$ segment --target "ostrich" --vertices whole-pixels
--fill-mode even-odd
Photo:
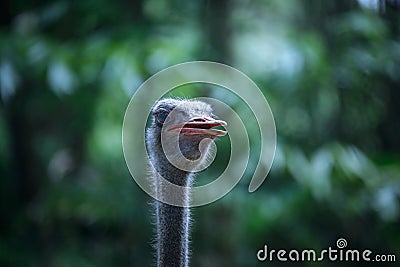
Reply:
[[[177,148],[187,160],[198,160],[206,157],[209,152],[209,145],[214,138],[225,135],[226,131],[211,128],[217,126],[226,126],[225,122],[216,118],[212,113],[212,108],[207,104],[203,102],[195,100],[181,100],[168,98],[156,102],[152,109],[152,122],[146,133],[146,139],[147,147],[151,163],[153,166],[151,173],[152,180],[156,194],[168,194],[165,190],[161,177],[172,183],[186,188],[181,195],[177,196],[186,207],[169,205],[160,201],[155,200],[156,236],[157,267],[187,267],[189,263],[189,241],[190,211],[187,206],[190,200],[190,194],[188,189],[192,185],[194,177],[194,171],[189,169],[183,170],[174,166],[167,158],[162,146],[162,135],[167,135],[166,138],[173,138],[168,136],[179,135],[178,147]],[[205,149],[202,154],[199,149],[200,141],[207,141]]]

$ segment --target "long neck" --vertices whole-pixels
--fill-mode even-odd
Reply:
[[[173,206],[157,201],[156,200],[155,204],[156,209],[157,241],[156,245],[157,251],[157,267],[187,267],[189,263],[189,234],[190,208]],[[171,165],[165,157],[158,153],[157,158],[156,170],[162,177],[175,184],[187,187],[191,186],[193,174],[180,170]],[[156,192],[163,193],[162,186],[162,182],[155,181]],[[185,191],[182,197],[184,198],[185,203],[189,203],[189,191]],[[153,175],[155,178],[157,175]]]
[[[189,208],[185,208],[173,206],[164,203],[158,202],[156,204],[157,228],[157,259],[158,267],[187,267],[189,262],[189,224],[190,212]]]

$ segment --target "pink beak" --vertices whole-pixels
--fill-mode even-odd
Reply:
[[[216,129],[210,129],[218,126],[225,126],[228,124],[222,120],[217,120],[207,117],[195,117],[187,122],[176,124],[171,126],[167,128],[167,131],[183,132],[185,136],[196,135],[206,135],[214,137],[226,135],[227,131]]]

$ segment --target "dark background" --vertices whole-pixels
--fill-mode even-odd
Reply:
[[[370,249],[375,254],[395,254],[399,262],[400,232],[400,14],[394,1],[357,1],[283,0],[257,1],[222,0],[218,1],[148,0],[127,1],[85,0],[80,1],[4,0],[0,10],[0,266],[149,266],[153,261],[151,242],[153,236],[150,199],[133,181],[124,162],[121,141],[121,130],[125,108],[136,89],[147,78],[170,65],[193,60],[210,60],[226,63],[244,72],[257,83],[268,100],[275,117],[278,137],[277,152],[271,173],[259,190],[251,194],[247,192],[249,173],[224,199],[194,210],[192,266],[289,266],[278,261],[259,263],[255,255],[266,243],[270,249],[322,249],[335,246],[338,238],[345,238],[352,249]],[[221,91],[217,88],[193,88],[177,95],[192,96],[217,96]],[[330,266],[334,264],[326,260],[322,263],[299,262],[295,266]],[[229,104],[240,110],[241,101],[229,98]],[[226,165],[226,159],[218,157],[213,166]],[[340,264],[363,267],[365,262]],[[220,152],[230,147],[221,141]]]

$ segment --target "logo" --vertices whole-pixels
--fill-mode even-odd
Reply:
[[[339,238],[336,242],[336,248],[330,246],[327,248],[319,251],[312,249],[305,249],[301,250],[293,249],[288,250],[286,249],[271,249],[265,244],[263,248],[258,251],[256,255],[259,262],[270,261],[268,262],[277,261],[284,262],[288,261],[293,262],[319,262],[327,260],[334,262],[358,262],[362,261],[367,262],[396,262],[396,254],[376,254],[372,251],[368,249],[347,249],[347,240],[343,238]]]

